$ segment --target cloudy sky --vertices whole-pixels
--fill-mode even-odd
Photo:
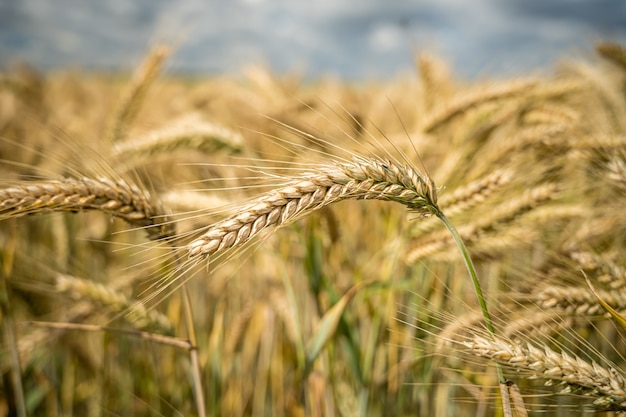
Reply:
[[[176,48],[169,67],[169,72],[214,73],[238,71],[250,63],[266,63],[275,71],[302,70],[312,77],[331,74],[347,79],[382,78],[411,70],[413,52],[428,51],[442,57],[452,65],[456,74],[469,78],[486,75],[513,75],[537,68],[545,68],[564,55],[578,57],[589,55],[595,41],[610,40],[626,44],[626,0],[224,0],[0,0],[0,66],[6,66],[20,58],[42,69],[69,66],[125,69],[134,67],[152,44],[164,42]]]

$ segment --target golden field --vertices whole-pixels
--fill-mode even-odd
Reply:
[[[0,75],[0,240],[2,329],[0,415],[85,416],[398,416],[615,415],[626,410],[626,260],[623,255],[626,241],[626,49],[606,42],[597,46],[597,57],[561,63],[551,74],[465,82],[435,56],[417,56],[415,73],[390,80],[351,84],[331,79],[305,81],[296,74],[280,76],[254,66],[235,76],[179,78],[163,72],[169,49],[156,46],[131,76],[65,71],[43,75],[23,65]],[[496,333],[488,332],[462,255],[438,213],[450,218],[473,260]],[[507,381],[500,381],[494,364],[501,365]]]

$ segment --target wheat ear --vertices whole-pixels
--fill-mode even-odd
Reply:
[[[618,44],[614,43],[607,42],[603,42],[596,45],[596,50],[601,56],[610,61],[624,70],[626,70],[626,48]]]
[[[546,346],[539,348],[530,344],[526,344],[511,342],[500,339],[491,340],[478,336],[464,344],[473,355],[490,359],[518,370],[530,372],[532,378],[541,378],[553,381],[559,381],[568,386],[564,392],[573,390],[577,392],[595,397],[594,405],[610,410],[621,411],[626,410],[626,377],[618,371],[612,368],[606,368],[594,362],[590,363],[578,357],[570,355],[564,352],[558,353]]]
[[[230,153],[238,153],[242,151],[243,137],[237,132],[216,124],[202,121],[185,120],[177,124],[152,132],[143,137],[117,143],[114,148],[116,153],[125,159],[136,158],[143,158],[147,161],[152,156],[159,154],[165,154],[179,150],[195,150],[210,153],[220,150],[224,150]]]
[[[132,123],[139,110],[149,88],[160,72],[166,59],[170,53],[169,48],[159,45],[152,49],[140,67],[136,70],[128,90],[122,98],[117,110],[109,136],[112,141],[116,141],[125,137],[128,128]]]
[[[211,226],[201,237],[191,242],[188,247],[190,257],[213,254],[219,251],[244,244],[260,232],[271,227],[286,225],[301,216],[336,202],[351,199],[373,199],[398,202],[413,210],[427,215],[439,212],[436,204],[437,194],[433,182],[408,166],[403,166],[391,161],[375,158],[355,158],[354,162],[337,164],[320,168],[292,181],[287,185],[269,192],[244,206],[232,216]]]
[[[143,304],[134,302],[121,292],[113,288],[100,283],[63,274],[58,274],[56,278],[56,287],[57,291],[68,295],[76,300],[84,300],[98,303],[116,313],[128,312],[124,317],[137,328],[141,330],[146,330],[152,328],[158,329],[168,334],[171,334],[174,326],[166,316],[154,310],[148,310]]]
[[[130,224],[141,228],[145,228],[150,239],[154,240],[175,236],[174,224],[170,222],[160,206],[152,201],[149,195],[135,186],[129,184],[122,180],[115,181],[105,178],[92,179],[88,178],[68,179],[25,182],[0,190],[0,219],[50,211],[65,211],[98,210],[123,219]]]

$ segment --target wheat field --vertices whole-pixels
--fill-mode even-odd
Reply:
[[[170,49],[155,46],[132,75],[67,70],[43,74],[23,65],[0,74],[0,236],[1,287],[0,416],[515,416],[616,415],[626,411],[626,228],[626,48],[603,42],[589,59],[564,60],[549,74],[463,82],[439,59],[426,53],[415,58],[415,72],[389,80],[349,84],[335,79],[305,80],[296,74],[278,75],[256,66],[231,76],[177,78],[164,71]],[[485,298],[478,298],[456,239],[441,219],[445,215],[468,250]],[[486,323],[481,306],[487,309],[492,322]]]

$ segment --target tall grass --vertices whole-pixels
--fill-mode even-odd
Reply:
[[[619,319],[626,314],[623,199],[626,138],[626,77],[621,46],[603,43],[596,58],[559,65],[552,75],[468,83],[453,78],[444,64],[429,56],[418,57],[416,73],[385,82],[350,85],[332,81],[308,82],[254,68],[240,76],[190,80],[158,75],[168,50],[156,47],[131,79],[104,74],[62,72],[44,75],[25,67],[3,73],[0,88],[0,198],[0,240],[2,328],[0,415],[428,415],[504,415],[495,363],[503,365],[513,415],[577,415],[626,411],[624,331]],[[426,217],[437,212],[440,207],[466,245],[482,283],[496,338],[488,333],[461,256],[444,225]],[[378,199],[408,205],[410,211]]]

